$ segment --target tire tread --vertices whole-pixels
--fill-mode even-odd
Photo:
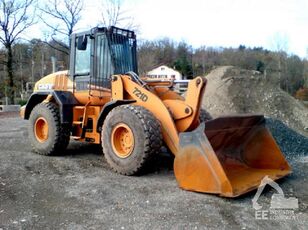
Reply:
[[[49,103],[41,103],[35,106],[31,113],[35,113],[37,112],[39,113],[47,109],[50,113],[55,122],[55,138],[52,144],[47,148],[43,151],[40,150],[31,142],[32,147],[33,151],[41,155],[51,156],[53,155],[57,155],[57,154],[65,149],[69,143],[70,135],[70,128],[68,125],[62,124],[61,125],[59,109],[57,105],[51,102],[47,102]],[[34,124],[29,124],[33,127]]]
[[[127,115],[131,112],[137,116],[142,124],[143,130],[144,136],[145,134],[144,151],[143,156],[141,161],[139,161],[135,168],[129,172],[125,171],[120,167],[113,162],[107,157],[106,159],[111,168],[116,172],[120,174],[127,175],[135,175],[145,171],[149,167],[147,167],[149,163],[160,149],[162,143],[161,126],[159,122],[150,111],[141,106],[127,105],[123,105],[118,107],[117,107],[110,112],[107,116],[105,122],[112,118],[113,115],[118,113],[120,109],[121,110],[128,110]],[[104,143],[102,139],[103,150],[104,149],[108,148]],[[102,137],[103,138],[103,134]]]

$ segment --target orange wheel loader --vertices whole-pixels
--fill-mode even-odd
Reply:
[[[137,75],[136,38],[134,32],[114,27],[104,28],[97,27],[88,31],[71,35],[70,70],[53,73],[41,79],[35,84],[34,91],[27,103],[21,110],[22,118],[29,120],[29,137],[34,151],[39,154],[46,155],[58,154],[65,150],[71,138],[83,142],[88,142],[102,145],[105,158],[112,169],[120,174],[133,175],[140,173],[150,164],[152,156],[158,153],[164,143],[174,155],[174,173],[180,187],[187,190],[217,194],[228,197],[236,197],[256,188],[265,175],[275,180],[290,173],[291,169],[265,124],[263,115],[245,115],[222,117],[209,120],[204,118],[204,112],[200,107],[206,84],[206,78],[197,77],[189,81],[186,96],[182,97],[173,90],[175,81],[165,81],[149,79],[142,79]]]

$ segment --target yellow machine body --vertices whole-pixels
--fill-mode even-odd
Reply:
[[[72,34],[70,41],[70,70],[57,72],[44,77],[35,84],[34,92],[29,99],[27,105],[21,109],[21,116],[29,121],[29,138],[34,151],[43,155],[52,155],[65,150],[71,138],[83,142],[101,144],[108,164],[114,171],[127,175],[135,175],[143,170],[153,155],[160,151],[163,141],[174,156],[174,173],[180,187],[186,190],[217,194],[228,197],[235,197],[255,189],[266,175],[273,180],[283,177],[290,173],[291,169],[265,124],[264,115],[244,115],[221,117],[214,119],[203,119],[201,107],[207,79],[200,77],[180,83],[189,83],[185,98],[174,91],[176,79],[145,79],[138,77],[136,39],[135,32],[115,27],[96,27],[86,31]]]
[[[155,117],[160,123],[163,140],[175,157],[174,164],[174,173],[180,187],[187,190],[217,194],[228,197],[235,197],[255,189],[266,175],[275,180],[290,173],[291,169],[272,136],[265,125],[265,118],[261,115],[249,115],[221,117],[200,124],[199,117],[201,102],[207,81],[203,78],[198,77],[190,81],[185,98],[174,92],[170,87],[166,87],[166,82],[152,81],[147,82],[147,87],[143,87],[132,80],[130,76],[124,75],[116,75],[112,77],[111,89],[99,89],[74,92],[74,84],[68,77],[67,72],[59,72],[47,76],[36,83],[34,91],[39,91],[46,88],[56,91],[71,91],[79,104],[73,107],[72,137],[79,141],[88,141],[99,144],[101,140],[101,133],[95,129],[99,115],[105,104],[111,101],[122,100],[135,100],[132,104],[141,106],[152,112]],[[85,136],[81,135],[89,120],[91,120],[93,128],[85,131]],[[52,95],[45,97],[46,102],[54,100]]]

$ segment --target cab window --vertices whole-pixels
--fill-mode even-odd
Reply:
[[[75,64],[75,74],[78,75],[89,75],[90,73],[90,67],[91,49],[91,42],[88,42],[85,50],[82,50],[76,49]],[[76,37],[76,45],[78,41],[77,42],[78,37],[77,39]]]

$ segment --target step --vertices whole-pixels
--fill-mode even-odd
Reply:
[[[85,106],[74,106],[74,109],[80,110],[84,110],[85,108]]]

